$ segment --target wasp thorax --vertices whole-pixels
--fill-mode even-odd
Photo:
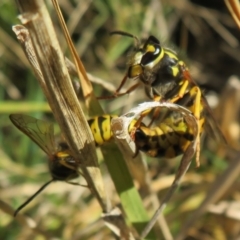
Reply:
[[[54,178],[52,179],[63,181],[68,181],[72,179],[77,178],[79,174],[78,173],[76,169],[76,162],[74,158],[72,156],[63,154],[54,155],[56,156],[54,157],[56,158],[49,162],[49,167],[51,175]]]

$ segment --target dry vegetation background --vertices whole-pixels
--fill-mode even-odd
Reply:
[[[158,37],[165,46],[169,46],[178,51],[190,67],[193,77],[204,90],[228,141],[228,146],[219,145],[207,136],[204,140],[201,156],[201,165],[198,170],[192,165],[185,177],[179,191],[174,195],[165,212],[167,223],[174,237],[178,233],[190,217],[195,217],[193,224],[184,239],[202,239],[211,240],[240,239],[240,197],[239,193],[240,183],[239,179],[240,167],[239,147],[240,93],[240,32],[227,10],[223,1],[182,1],[163,1],[157,0],[147,1],[91,0],[77,1],[60,0],[59,2],[74,43],[88,72],[101,80],[101,84],[93,83],[97,97],[109,94],[108,88],[113,91],[119,84],[125,72],[128,53],[133,45],[133,40],[125,37],[108,35],[113,30],[123,30],[142,38],[152,35]],[[45,98],[11,29],[12,25],[19,23],[16,17],[18,14],[16,5],[13,1],[2,0],[0,4],[0,146],[0,239],[116,239],[100,218],[101,210],[97,202],[91,195],[88,189],[74,186],[61,182],[53,183],[21,212],[33,218],[38,229],[32,230],[24,222],[16,221],[8,212],[5,202],[15,209],[49,179],[46,155],[32,142],[11,124],[8,117],[10,113],[22,113],[50,121],[54,121]],[[153,190],[161,197],[172,180],[177,166],[178,161],[160,161],[156,159],[147,159],[152,180]],[[145,99],[143,91],[138,92],[115,100],[101,101],[106,113],[123,113]],[[56,15],[50,1],[46,1],[63,51],[68,56],[67,47],[59,26]],[[107,190],[115,203],[120,203],[103,161],[100,161]],[[216,201],[206,210],[200,207],[204,199]]]

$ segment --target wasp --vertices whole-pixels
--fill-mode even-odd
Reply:
[[[77,168],[79,164],[73,157],[68,146],[66,142],[61,142],[57,145],[55,142],[54,131],[53,124],[42,121],[37,119],[30,116],[19,114],[11,114],[9,117],[13,124],[21,131],[25,134],[43,150],[48,156],[49,161],[48,162],[49,171],[51,175],[52,179],[44,184],[41,188],[28,199],[20,206],[16,210],[13,215],[16,216],[20,210],[28,204],[32,200],[51,183],[54,181],[65,181],[72,184],[76,184],[69,181],[76,178],[79,176],[79,172]]]
[[[166,101],[180,105],[190,110],[198,121],[198,134],[197,138],[198,146],[196,152],[196,163],[199,167],[200,141],[200,136],[204,128],[208,128],[217,138],[226,143],[226,141],[216,121],[213,116],[212,112],[199,86],[192,79],[188,68],[184,62],[180,60],[177,54],[170,49],[162,47],[159,40],[153,36],[149,36],[147,40],[142,43],[140,41],[137,37],[131,34],[120,31],[115,31],[111,34],[119,34],[134,38],[137,43],[135,49],[129,59],[129,63],[127,72],[120,85],[113,96],[107,97],[105,98],[113,98],[127,94],[135,90],[139,85],[143,84],[145,89],[146,94],[151,100],[158,101]],[[124,93],[120,93],[121,88],[128,79],[137,80],[137,82],[133,85]],[[150,113],[146,111],[136,124],[136,130],[144,117]],[[158,115],[160,110],[155,110],[153,118],[154,120]],[[168,114],[164,113],[167,118]]]
[[[177,53],[167,48],[162,47],[160,42],[155,36],[149,36],[147,40],[141,42],[138,38],[131,34],[119,31],[116,31],[111,34],[119,34],[134,38],[136,42],[136,46],[129,58],[128,68],[124,77],[120,85],[117,89],[114,95],[106,98],[113,98],[130,93],[143,84],[147,97],[152,100],[157,101],[174,103],[187,109],[191,112],[195,119],[197,129],[193,130],[192,126],[190,126],[183,117],[181,111],[174,112],[168,111],[163,111],[159,108],[155,108],[152,115],[148,115],[153,112],[150,109],[142,113],[142,115],[133,125],[131,134],[134,138],[138,150],[142,151],[153,157],[160,157],[164,155],[167,159],[183,153],[181,161],[172,184],[152,218],[142,233],[141,238],[145,237],[155,223],[158,216],[163,210],[178,186],[182,177],[186,172],[190,165],[192,156],[196,155],[196,162],[197,168],[200,164],[199,158],[200,156],[200,138],[204,129],[213,134],[218,140],[227,143],[216,121],[200,87],[193,80],[186,64],[178,57]],[[120,90],[128,79],[136,81],[126,92],[121,93]],[[153,118],[148,126],[142,126],[142,119],[147,115]],[[156,127],[151,127],[156,119],[160,119],[160,125],[156,124]]]
[[[20,206],[16,210],[13,215],[16,216],[20,210],[26,206],[30,202],[53,181],[65,181],[70,184],[81,185],[70,181],[78,177],[79,177],[80,173],[77,169],[79,165],[77,161],[72,157],[69,147],[66,142],[60,142],[56,145],[55,140],[53,124],[35,118],[27,115],[17,114],[11,114],[9,117],[12,123],[21,131],[26,135],[34,142],[47,154],[49,161],[48,160],[49,171],[51,175],[52,179],[44,184],[40,189],[29,198]],[[89,125],[92,131],[96,146],[99,146],[113,139],[113,135],[110,128],[111,119],[117,116],[113,115],[105,115],[92,118],[88,120]]]
[[[136,151],[135,156],[140,151],[146,154],[151,157],[157,158],[158,157],[163,157],[167,159],[173,158],[183,153],[187,148],[194,138],[194,136],[189,126],[182,117],[176,117],[176,113],[170,115],[162,121],[160,121],[157,125],[153,127],[149,127],[141,121],[140,125],[137,128],[135,127],[138,120],[133,119],[128,128],[128,133],[131,134],[134,128],[134,141],[136,145]],[[88,122],[94,138],[96,146],[102,145],[109,141],[113,140],[113,133],[110,126],[112,118],[119,117],[116,115],[109,115],[105,114],[105,115],[95,117],[88,120]]]

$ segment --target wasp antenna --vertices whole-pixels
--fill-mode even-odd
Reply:
[[[15,218],[16,216],[21,209],[23,208],[30,202],[41,192],[51,183],[54,181],[55,181],[55,179],[51,179],[51,180],[47,182],[35,193],[29,198],[21,205],[16,209],[13,215],[14,215]]]
[[[121,31],[122,30],[118,30],[110,32],[110,35],[120,35],[130,37],[132,38],[136,41],[136,45],[139,46],[140,44],[140,40],[134,35],[127,32]]]

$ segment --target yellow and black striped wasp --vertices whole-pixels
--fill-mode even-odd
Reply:
[[[143,231],[141,237],[144,238],[152,227],[161,212],[162,212],[173,193],[179,185],[182,177],[185,173],[190,165],[192,157],[196,154],[196,166],[200,165],[199,159],[200,155],[200,138],[204,127],[218,139],[226,143],[225,139],[213,116],[210,108],[199,86],[194,82],[186,65],[178,56],[175,52],[167,48],[162,47],[158,39],[151,35],[145,42],[141,43],[138,38],[130,34],[120,31],[116,31],[111,34],[119,34],[134,38],[138,44],[129,59],[127,72],[120,85],[117,89],[113,96],[99,98],[102,99],[109,99],[121,96],[129,93],[135,90],[139,85],[144,85],[146,95],[152,100],[163,102],[170,102],[189,110],[196,121],[196,125],[194,130],[183,117],[181,110],[173,111],[163,111],[159,108],[155,108],[153,111],[149,110],[142,112],[140,117],[129,130],[131,131],[130,135],[133,136],[137,149],[146,153],[152,157],[160,157],[171,158],[183,154],[181,161],[172,184],[165,197],[161,200],[161,204],[155,213],[152,219]],[[136,81],[126,92],[121,93],[120,90],[128,79]],[[150,116],[152,119],[148,126],[144,125],[142,121],[145,116]],[[159,122],[152,126],[158,118]]]
[[[196,155],[196,162],[197,168],[200,164],[199,158],[200,156],[200,138],[204,128],[207,128],[209,133],[225,143],[226,141],[212,114],[211,110],[200,88],[192,79],[189,71],[185,63],[179,59],[175,52],[167,48],[162,47],[158,39],[151,35],[145,42],[141,43],[138,38],[131,34],[120,31],[116,31],[111,34],[119,34],[134,38],[138,44],[130,57],[127,72],[120,85],[117,89],[113,96],[99,98],[102,99],[108,99],[118,97],[129,93],[133,91],[141,85],[144,85],[146,95],[152,100],[156,101],[173,103],[186,108],[190,111],[195,118],[197,125],[197,131],[193,131],[192,126],[189,125],[183,117],[181,111],[164,111],[155,108],[151,116],[152,120],[148,126],[142,126],[142,119],[153,111],[146,110],[134,124],[131,134],[134,138],[137,149],[146,153],[152,157],[161,157],[170,158],[183,154],[181,161],[172,184],[155,213],[151,220],[143,231],[141,237],[144,238],[153,226],[159,215],[163,210],[173,194],[190,165],[192,156]],[[121,93],[120,90],[128,79],[136,81],[126,92]],[[155,127],[151,127],[157,118],[161,120]]]
[[[151,35],[145,42],[141,43],[137,37],[128,33],[120,31],[115,31],[111,34],[118,34],[134,38],[138,44],[129,59],[129,63],[127,73],[113,96],[106,97],[106,99],[113,98],[127,94],[135,90],[140,84],[144,85],[146,94],[149,98],[155,101],[165,101],[177,104],[185,107],[191,111],[198,121],[198,146],[196,152],[196,163],[199,167],[200,140],[200,136],[205,126],[219,139],[224,142],[226,142],[224,137],[213,116],[210,108],[201,90],[191,77],[188,69],[184,62],[180,60],[175,52],[167,48],[162,47],[158,39]],[[133,85],[124,93],[120,93],[120,91],[127,79],[138,81]],[[162,119],[171,115],[174,116],[173,118],[177,119],[182,114],[163,113]],[[137,129],[143,117],[149,114],[149,110],[141,115],[142,116],[136,124],[136,129]],[[153,121],[159,114],[159,110],[155,110],[153,117]]]
[[[173,158],[183,153],[192,141],[193,141],[194,137],[190,127],[182,118],[174,118],[173,116],[169,116],[169,117],[160,122],[154,127],[149,127],[145,124],[142,121],[139,126],[135,129],[136,119],[132,120],[128,128],[129,135],[134,128],[135,130],[134,139],[136,146],[136,154],[140,151],[146,154],[151,157],[163,157],[167,159]],[[113,115],[109,115],[105,114],[105,115],[95,117],[88,120],[89,125],[93,135],[96,145],[99,146],[113,140],[113,134],[111,128],[111,120],[119,116]]]

